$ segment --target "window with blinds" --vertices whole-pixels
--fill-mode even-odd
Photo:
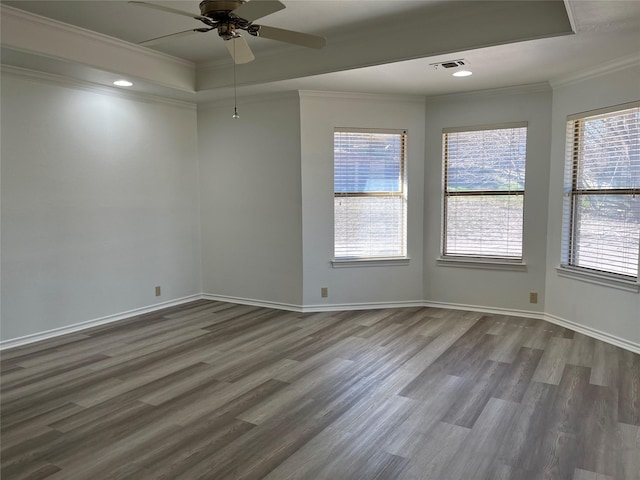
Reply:
[[[444,129],[443,134],[443,208],[442,253],[444,257],[486,258],[516,260],[522,259],[523,228],[523,208],[524,204],[527,124],[523,123],[464,129]]]
[[[630,104],[568,117],[566,136],[566,150],[562,266],[575,268],[589,272],[606,274],[629,279],[637,279],[640,245],[640,101]]]
[[[351,129],[335,129],[334,134],[334,255],[336,259],[355,259],[399,257],[406,257],[406,153],[407,133],[403,130],[363,130]]]

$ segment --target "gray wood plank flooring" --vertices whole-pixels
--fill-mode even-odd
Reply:
[[[413,308],[303,314],[203,300],[80,332],[1,352],[1,479],[160,479],[505,480],[640,480],[640,356],[541,320],[431,308]]]

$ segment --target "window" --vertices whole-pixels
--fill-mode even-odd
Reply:
[[[526,122],[485,128],[445,129],[443,133],[443,187],[444,191],[443,208],[442,251],[443,257],[454,258],[503,259],[509,261],[522,261],[523,218],[527,129]]]
[[[640,238],[640,102],[623,106],[569,117],[567,124],[562,266],[577,269],[585,273],[614,276],[621,279],[634,280],[638,278],[638,262]]]
[[[336,259],[369,259],[395,257],[406,257],[406,147],[407,135],[405,130],[383,130],[335,129],[334,134],[334,255]]]

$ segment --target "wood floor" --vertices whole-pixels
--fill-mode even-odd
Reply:
[[[397,480],[406,479],[461,480],[551,479],[582,480],[640,480],[640,356],[543,321],[431,308],[418,308],[302,314],[209,301],[200,301],[2,353],[2,423],[1,452],[2,479],[266,479]]]

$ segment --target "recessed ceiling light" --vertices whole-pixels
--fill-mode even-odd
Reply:
[[[127,80],[121,79],[113,82],[114,85],[124,87],[128,87],[133,86],[133,83]]]
[[[461,70],[454,72],[452,75],[455,77],[464,77],[472,75],[472,72],[467,70]]]

